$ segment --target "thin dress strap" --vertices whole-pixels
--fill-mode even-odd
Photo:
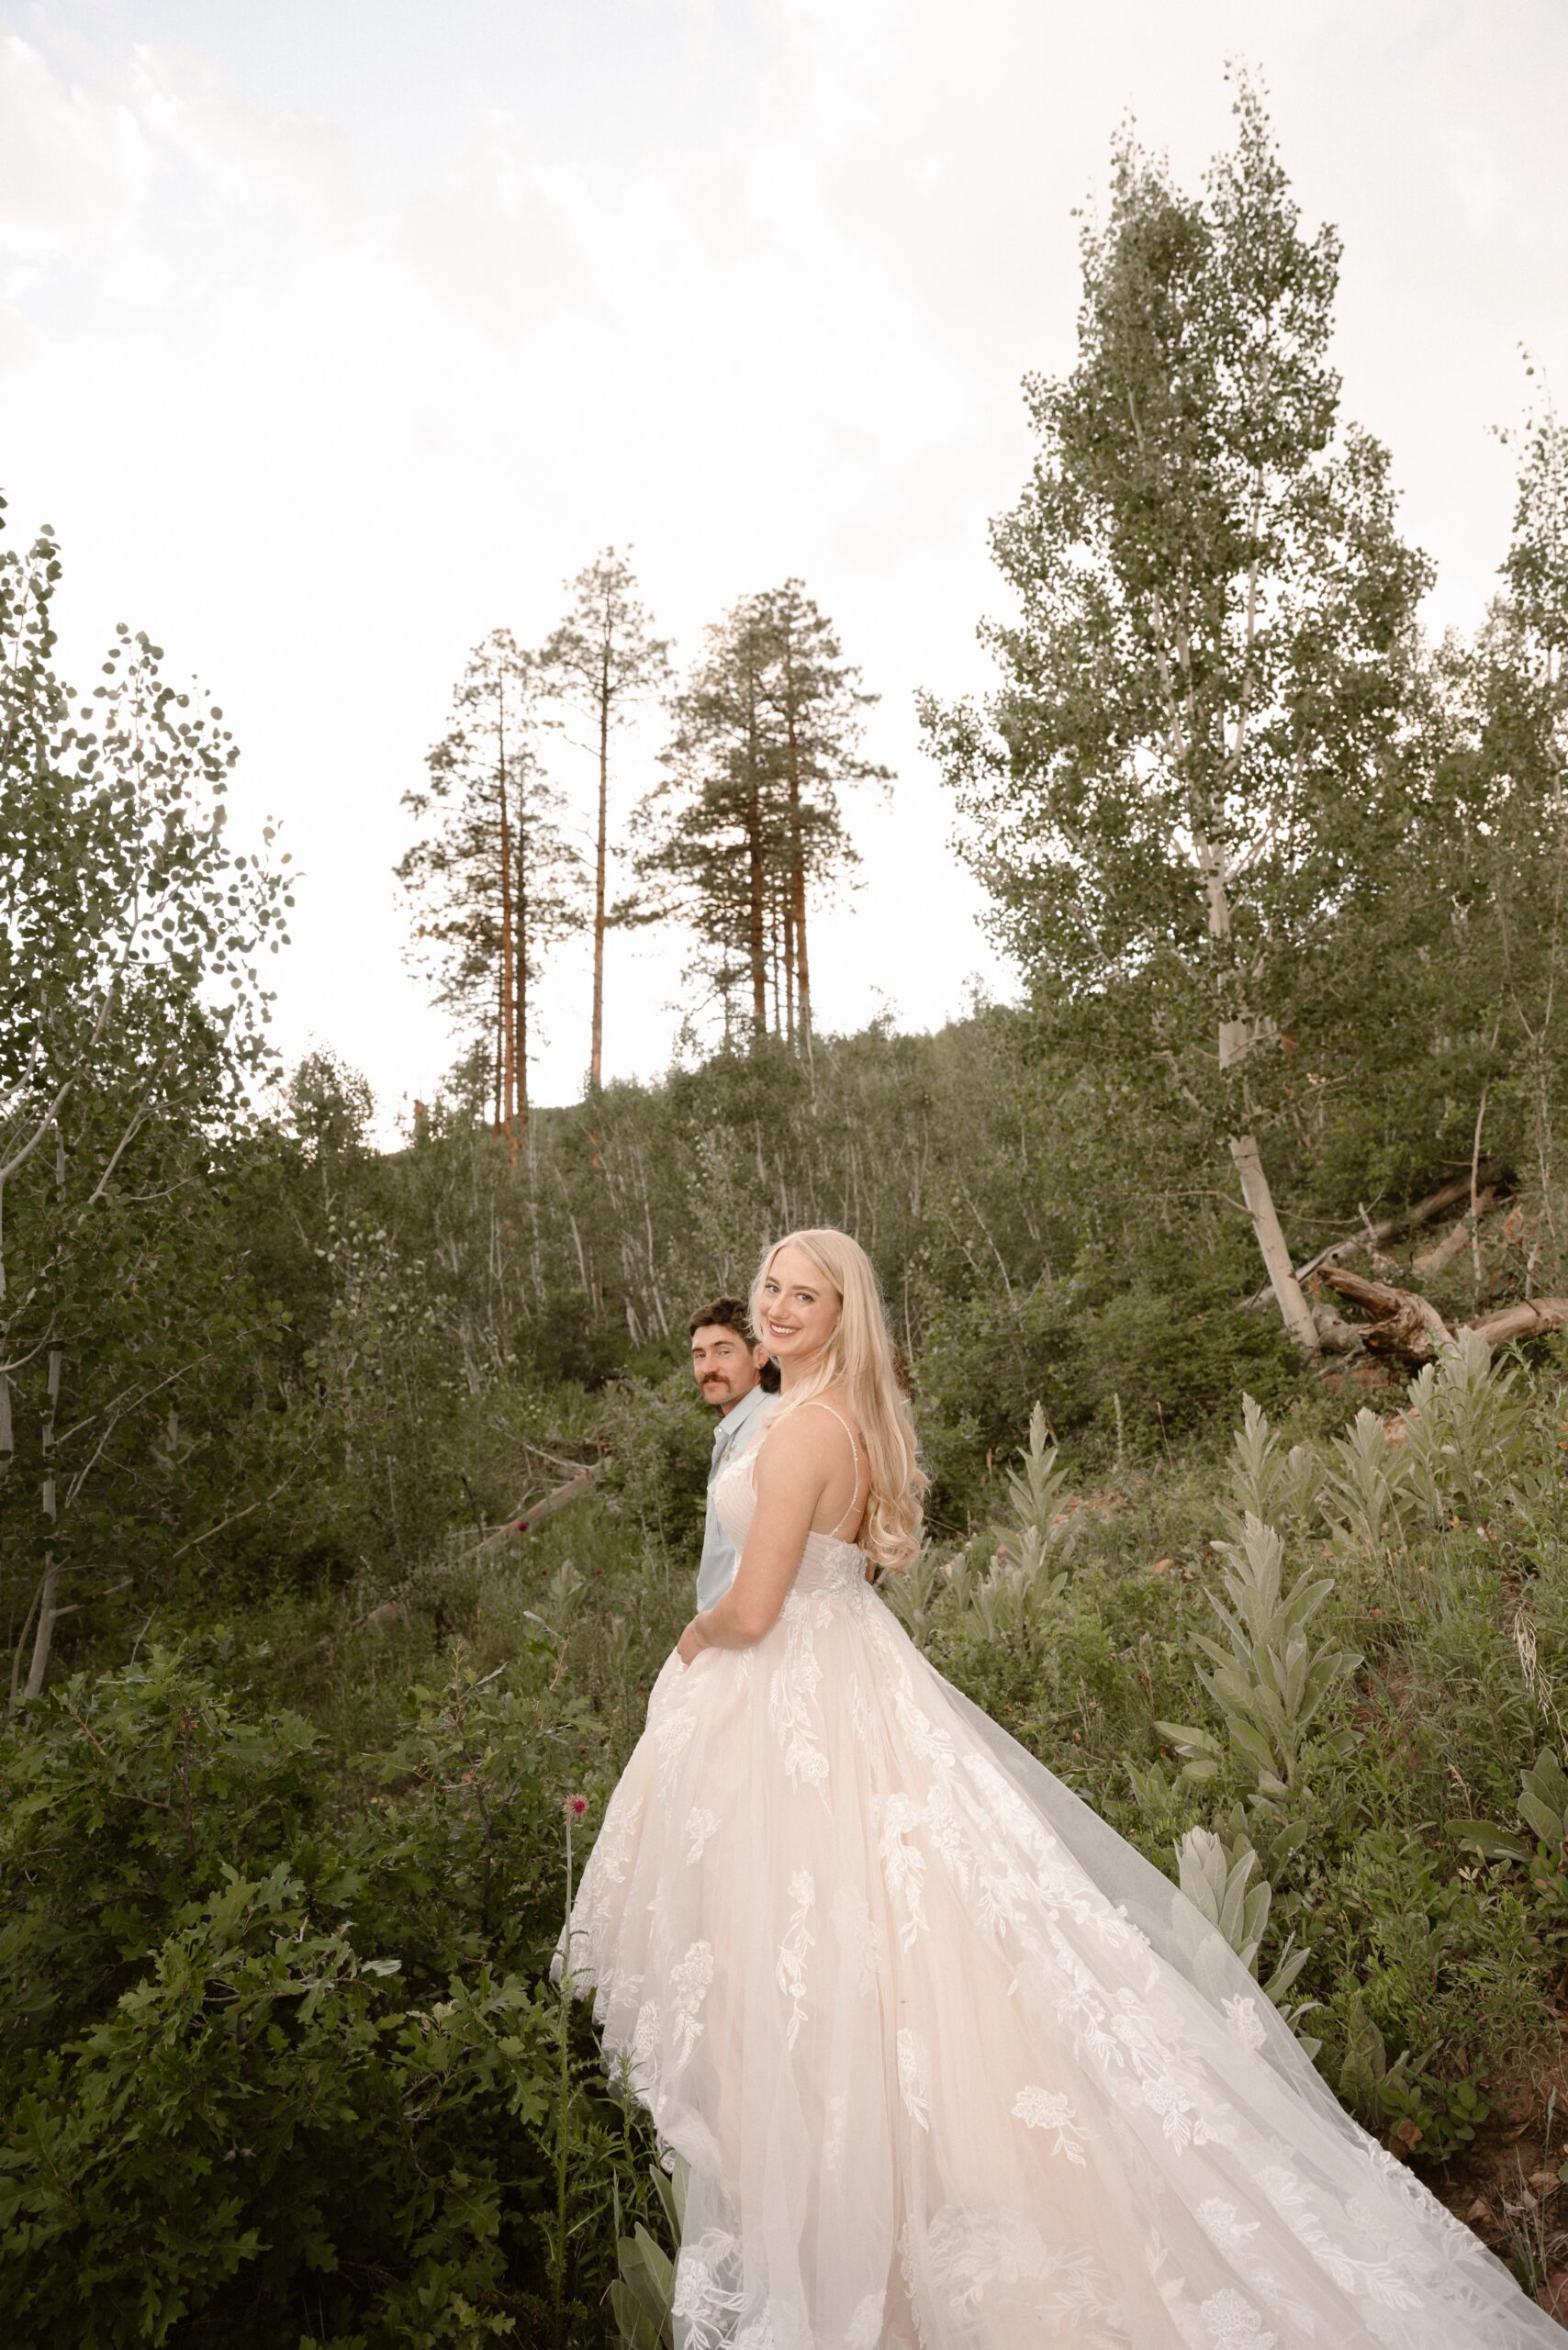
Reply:
[[[856,1480],[850,1505],[825,1539],[841,1539],[843,1527],[855,1519],[859,1508],[860,1479],[860,1446],[849,1423],[833,1405],[819,1398],[811,1398],[803,1408],[817,1407],[828,1411],[839,1423],[850,1443],[855,1465]]]

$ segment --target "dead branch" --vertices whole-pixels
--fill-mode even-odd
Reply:
[[[1296,1269],[1295,1279],[1303,1283],[1364,1248],[1375,1249],[1403,1233],[1425,1226],[1449,1208],[1472,1199],[1472,1173],[1467,1169],[1417,1203],[1372,1222],[1364,1220],[1361,1228],[1324,1248]],[[1513,1183],[1512,1171],[1501,1162],[1487,1162],[1476,1170],[1480,1185],[1502,1197]],[[1268,1303],[1271,1292],[1266,1284],[1248,1300],[1249,1308],[1257,1309]]]
[[[481,1555],[513,1535],[532,1532],[545,1519],[582,1498],[599,1484],[610,1464],[609,1459],[603,1459],[588,1467],[544,1496],[516,1519],[494,1530],[476,1546],[476,1555]]]
[[[1474,1221],[1489,1213],[1501,1203],[1495,1187],[1485,1187],[1478,1192],[1473,1208],[1458,1220],[1439,1240],[1412,1259],[1412,1269],[1420,1276],[1429,1279],[1441,1272],[1462,1249],[1471,1237]]]
[[[1349,1322],[1326,1304],[1316,1304],[1313,1309],[1313,1318],[1318,1332],[1320,1344],[1325,1350],[1338,1353],[1354,1353],[1361,1351],[1363,1347],[1363,1333],[1361,1326]]]

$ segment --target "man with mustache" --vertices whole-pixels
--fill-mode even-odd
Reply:
[[[738,1550],[720,1523],[711,1500],[714,1483],[722,1468],[754,1443],[775,1401],[780,1374],[752,1332],[746,1301],[734,1296],[721,1296],[691,1316],[689,1326],[693,1373],[703,1399],[720,1411],[708,1478],[708,1502],[697,1588],[697,1611],[713,1606],[733,1583],[738,1564]]]

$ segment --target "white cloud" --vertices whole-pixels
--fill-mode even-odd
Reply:
[[[1084,8],[1040,0],[604,0],[573,10],[454,0],[439,13],[337,6],[331,22],[292,0],[257,15],[140,0],[132,44],[118,13],[66,0],[0,40],[0,391],[14,522],[50,517],[66,534],[68,644],[79,672],[115,618],[144,623],[218,691],[245,744],[241,805],[279,813],[308,878],[281,989],[280,1034],[292,1051],[313,1034],[364,1065],[385,1097],[429,1090],[447,1057],[442,1029],[403,969],[391,868],[405,840],[400,809],[469,643],[500,621],[532,638],[555,618],[562,580],[603,543],[633,542],[649,601],[685,646],[736,592],[800,572],[883,698],[872,749],[901,775],[895,812],[860,818],[866,878],[851,922],[826,912],[816,935],[819,1001],[830,1020],[857,1021],[885,990],[915,1021],[958,1008],[970,971],[998,971],[976,928],[976,893],[945,852],[951,814],[917,750],[911,693],[981,682],[972,625],[999,599],[983,533],[1028,464],[1017,376],[1069,359],[1077,292],[1073,207],[1102,179],[1107,138],[1127,105],[1185,176],[1226,136],[1226,53],[1258,58],[1307,217],[1336,217],[1348,237],[1340,340],[1349,408],[1392,442],[1414,532],[1444,561],[1440,617],[1473,617],[1507,523],[1507,464],[1483,429],[1518,407],[1518,341],[1568,362],[1555,110],[1568,28],[1551,0],[1526,0],[1505,20],[1482,5],[1210,0]],[[668,1049],[680,953],[646,937],[615,944],[609,1021],[611,1062],[646,1070]],[[586,975],[568,954],[547,987],[543,1097],[569,1093],[585,1058]],[[650,775],[654,739],[628,745],[623,790]]]

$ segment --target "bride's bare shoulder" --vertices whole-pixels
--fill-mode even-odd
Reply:
[[[836,1387],[830,1387],[799,1407],[800,1415],[809,1422],[815,1441],[820,1448],[843,1449],[846,1436],[857,1451],[864,1449],[864,1439],[846,1397]]]
[[[775,1467],[830,1467],[835,1458],[845,1455],[846,1435],[857,1450],[864,1449],[857,1428],[836,1393],[831,1390],[822,1395],[785,1407],[771,1416],[765,1443],[758,1449],[757,1464],[760,1474],[771,1453]]]

